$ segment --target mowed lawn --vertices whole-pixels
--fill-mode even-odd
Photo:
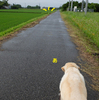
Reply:
[[[20,10],[0,10],[0,36],[1,36],[8,33],[9,32],[13,31],[13,30],[18,28],[25,24],[26,24],[26,21],[28,23],[33,21],[33,19],[40,17],[41,17],[47,14],[48,13],[46,13],[42,10],[30,10],[32,9],[28,10],[29,9],[24,10],[18,9]]]
[[[61,13],[65,14],[64,15],[66,20],[70,21],[73,25],[79,28],[82,32],[81,34],[87,38],[89,42],[95,45],[99,48],[99,13],[94,13],[96,12],[92,13],[87,13],[87,15],[84,14],[86,13],[76,12],[65,12],[67,11]]]

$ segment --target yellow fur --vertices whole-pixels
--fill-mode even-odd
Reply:
[[[65,66],[64,66],[61,68],[64,72],[64,74],[61,80],[60,85],[60,90],[61,100],[87,100],[87,91],[85,85],[84,77],[82,75],[79,71],[78,69],[81,68],[75,64],[76,63],[69,62],[71,63],[66,63]]]

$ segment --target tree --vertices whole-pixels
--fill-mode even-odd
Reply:
[[[99,12],[99,4],[97,3],[88,3],[88,9],[94,9],[95,12]],[[73,9],[75,5],[76,7],[77,5],[77,7],[80,11],[82,3],[80,1],[80,3],[77,1],[73,1]],[[69,2],[68,2],[64,4],[63,4],[61,8],[62,11],[66,11],[67,7],[68,9]],[[84,0],[84,4],[85,6],[85,2]]]
[[[89,3],[88,5],[88,9],[94,9],[96,12],[96,8],[94,3]]]
[[[11,9],[17,9],[22,8],[20,4],[13,4],[13,6],[11,6]]]
[[[23,7],[19,4],[17,4],[15,5],[19,8],[21,8]]]
[[[75,5],[76,6],[78,7],[78,1],[73,1],[73,9]]]
[[[62,9],[62,6],[61,6],[57,9]]]
[[[99,12],[99,4],[97,3],[95,3],[95,8],[96,6],[95,12]]]
[[[1,0],[0,3],[0,8],[2,8],[4,4]]]
[[[9,4],[8,5],[8,0],[2,0],[4,1],[0,1],[0,9],[4,7],[2,6],[8,6]]]
[[[32,6],[28,5],[27,8],[30,9],[40,9],[40,6],[36,5],[37,6]]]
[[[2,6],[8,6],[9,4],[8,5],[8,0],[3,0],[1,1],[0,2],[0,9],[4,7]]]
[[[29,9],[33,8],[29,5],[26,7]]]
[[[64,4],[63,4],[61,8],[63,10],[61,11],[66,11],[68,7],[69,2],[68,2]]]
[[[2,5],[6,6],[10,5],[8,4],[8,0],[4,0],[1,2],[5,3]]]

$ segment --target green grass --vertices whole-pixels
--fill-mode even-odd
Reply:
[[[82,35],[86,37],[91,44],[96,45],[99,49],[99,13],[87,13],[87,15],[83,14],[85,13],[75,12],[61,12],[65,14],[65,18],[70,21],[73,25],[77,27],[81,30],[83,34]]]
[[[23,13],[48,13],[44,11],[45,10],[39,9],[0,9],[0,12],[10,12]]]
[[[5,30],[20,24],[25,22],[29,20],[43,15],[44,14],[37,14],[27,13],[29,14],[25,13],[6,13],[8,12],[4,13],[1,12],[0,15],[0,32],[5,31]]]
[[[29,23],[35,21],[33,20],[37,20],[37,19],[42,17],[48,14],[50,12],[46,12],[45,14],[45,11],[38,9],[39,10],[25,9],[21,9],[17,10],[0,10],[0,36],[2,36],[9,33],[10,32],[14,31],[16,29],[20,28],[25,25]]]

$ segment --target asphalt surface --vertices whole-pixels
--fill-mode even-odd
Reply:
[[[78,57],[79,55],[75,44],[71,42],[71,39],[64,24],[60,16],[59,10],[49,16],[34,27],[26,29],[21,32],[15,37],[3,43],[1,49],[4,51],[0,51],[0,100],[59,100],[59,95],[58,97],[59,89],[59,83],[63,74],[62,70],[61,72],[61,67],[67,62],[74,62],[78,63]],[[57,58],[58,62],[57,63],[53,63],[53,58]],[[94,99],[90,98],[89,100],[95,100],[95,97]]]

